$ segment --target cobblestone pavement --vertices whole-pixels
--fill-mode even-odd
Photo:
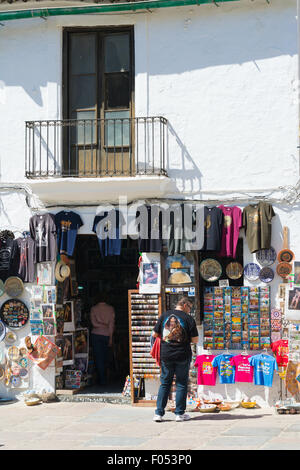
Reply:
[[[126,450],[231,450],[300,450],[300,415],[278,415],[274,409],[249,409],[237,408],[229,412],[222,412],[211,414],[191,413],[192,419],[187,422],[175,422],[173,413],[166,413],[164,421],[160,423],[152,422],[154,408],[91,402],[66,402],[44,403],[30,408],[20,401],[0,406],[0,450],[105,450],[109,451]]]

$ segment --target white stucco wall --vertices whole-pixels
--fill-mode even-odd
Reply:
[[[129,201],[142,196],[144,186],[147,197],[176,197],[215,201],[223,200],[244,207],[252,197],[264,195],[273,198],[276,216],[273,222],[272,244],[278,252],[282,246],[282,226],[288,225],[290,230],[290,247],[300,260],[299,204],[289,205],[281,200],[288,195],[285,187],[295,185],[299,177],[298,137],[298,62],[296,0],[274,0],[269,4],[264,0],[243,0],[233,3],[164,9],[134,14],[115,15],[86,15],[12,21],[5,22],[0,28],[0,185],[8,182],[27,183],[35,194],[42,198],[42,202],[66,203],[74,193],[79,207],[82,198],[86,204],[93,197],[99,200],[115,200],[118,194],[130,194]],[[111,25],[134,25],[135,45],[135,116],[163,115],[169,122],[167,166],[169,182],[157,182],[153,186],[145,180],[113,183],[97,181],[87,181],[76,185],[76,181],[47,183],[25,181],[24,172],[25,120],[58,119],[62,118],[62,27],[67,26],[106,26]],[[0,224],[26,229],[31,215],[22,193],[12,191],[10,197],[3,193],[0,217]],[[54,382],[50,370],[42,372],[34,368],[31,387],[36,388],[48,388]],[[255,387],[249,395],[258,395],[269,404],[278,398],[279,382],[275,378],[274,387],[268,391]],[[85,223],[79,233],[90,233],[95,208],[77,208]],[[271,285],[272,306],[276,305],[276,293],[280,278],[276,276]],[[255,260],[244,242],[245,264]],[[22,330],[21,342],[29,331],[27,327]],[[241,387],[235,387],[231,395],[240,393]]]

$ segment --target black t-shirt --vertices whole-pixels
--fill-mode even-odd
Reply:
[[[169,310],[160,316],[154,328],[155,332],[161,335],[161,361],[183,361],[191,358],[192,354],[190,345],[192,337],[197,337],[198,333],[195,321],[191,316],[180,310]]]
[[[15,239],[8,238],[1,241],[0,254],[0,279],[4,282],[9,276],[18,276],[18,270],[20,258],[20,254],[18,245]]]
[[[216,207],[204,207],[204,244],[201,251],[208,251],[206,250],[215,251],[221,251],[221,245],[223,225],[223,212],[220,208]]]
[[[154,205],[152,206],[141,206],[137,209],[136,216],[137,227],[139,231],[138,248],[140,252],[161,252],[163,244],[162,233],[162,209],[158,206]]]

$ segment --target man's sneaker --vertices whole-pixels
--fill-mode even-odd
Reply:
[[[153,418],[153,421],[160,422],[162,421],[162,416],[161,416],[157,414],[155,414]]]
[[[176,415],[176,417],[175,421],[179,422],[186,421],[190,420],[192,418],[187,414],[185,413],[181,415]]]

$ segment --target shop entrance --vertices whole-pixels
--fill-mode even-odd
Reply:
[[[92,327],[90,319],[90,310],[96,296],[103,291],[108,294],[109,302],[115,309],[115,329],[113,337],[113,344],[109,351],[107,385],[104,390],[96,385],[96,372],[94,368],[94,359],[90,341],[89,359],[90,357],[88,385],[84,390],[102,393],[121,393],[130,370],[129,359],[129,333],[128,310],[128,290],[136,288],[138,273],[138,260],[139,256],[137,242],[129,238],[123,240],[121,254],[117,256],[110,256],[102,257],[100,253],[97,236],[93,235],[78,235],[74,254],[79,297],[82,303],[82,326],[87,327],[91,334]]]

